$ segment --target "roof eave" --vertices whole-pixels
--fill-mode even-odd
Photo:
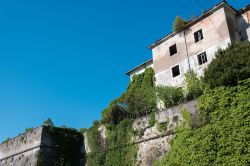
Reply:
[[[133,72],[143,67],[145,68],[146,66],[153,63],[153,59],[149,59],[151,60],[148,60],[141,64],[132,69],[125,74],[128,76],[130,76],[132,72]]]
[[[156,42],[149,46],[147,47],[150,49],[152,49],[158,46],[164,42],[168,39],[178,34],[184,30],[185,30],[193,25],[199,21],[205,18],[210,15],[215,11],[216,11],[222,7],[224,6],[222,5],[226,5],[236,11],[238,11],[232,7],[233,6],[228,5],[228,3],[224,1],[216,5],[212,8],[208,10],[201,15],[188,22],[185,28],[177,32],[173,32],[165,36],[161,39],[157,40]]]

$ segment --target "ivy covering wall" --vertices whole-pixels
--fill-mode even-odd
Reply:
[[[134,76],[126,91],[123,95],[112,102],[102,113],[102,120],[94,125],[87,133],[89,138],[92,151],[88,156],[87,161],[89,166],[109,166],[113,165],[130,166],[135,165],[137,146],[132,144],[132,138],[134,134],[142,136],[143,132],[133,133],[132,127],[133,119],[147,115],[151,115],[149,123],[152,127],[155,123],[154,115],[157,108],[157,97],[163,102],[166,108],[173,107],[187,100],[198,99],[198,112],[191,116],[187,111],[181,109],[182,114],[185,121],[176,131],[176,135],[171,144],[171,150],[162,160],[154,162],[155,166],[168,166],[176,165],[180,166],[191,165],[250,165],[250,78],[249,62],[250,42],[245,43],[233,44],[226,50],[219,50],[216,55],[217,58],[208,66],[202,79],[198,78],[194,71],[190,71],[185,74],[186,87],[184,89],[173,87],[155,87],[154,83],[155,81],[153,69],[146,69],[144,73]],[[107,141],[104,145],[98,132],[98,128],[101,124],[106,126],[107,130]],[[159,131],[165,131],[164,124],[156,124]],[[178,122],[177,116],[172,119]]]
[[[46,149],[47,147],[42,147],[41,151],[37,155],[38,160],[37,162],[37,166],[44,166],[48,165],[61,166],[75,166],[79,165],[84,162],[84,155],[81,151],[81,147],[83,146],[83,136],[81,133],[74,129],[68,128],[61,128],[50,126],[43,126],[43,130],[42,141],[45,146],[48,140],[49,139],[51,143],[50,147],[48,147],[50,149]]]
[[[115,125],[119,123],[121,121],[125,119],[135,119],[135,118],[150,114],[152,112],[156,111],[157,108],[156,103],[156,97],[154,81],[155,82],[154,72],[152,68],[148,68],[141,74],[135,75],[127,88],[126,92],[118,98],[111,102],[109,106],[103,111],[102,116],[102,123],[107,124],[111,124]]]
[[[144,73],[140,74],[134,76],[127,89],[125,93],[120,97],[111,102],[108,108],[105,109],[102,114],[102,120],[99,122],[95,122],[91,128],[87,131],[87,135],[91,152],[87,156],[87,164],[90,166],[112,166],[116,165],[123,166],[132,166],[136,164],[137,145],[133,144],[132,139],[135,133],[132,128],[133,120],[138,117],[149,114],[156,111],[156,100],[154,72],[152,68],[147,68]],[[98,129],[101,125],[105,125],[107,129],[107,139],[105,143],[101,138]]]
[[[180,166],[197,165],[201,166],[210,165],[250,165],[250,111],[250,79],[240,82],[237,86],[229,87],[218,87],[213,90],[209,90],[205,95],[201,96],[198,102],[198,107],[199,111],[195,118],[195,124],[189,123],[188,125],[180,127],[172,144],[172,148],[165,158],[155,163],[155,166],[169,166],[176,165]]]
[[[88,141],[91,152],[87,155],[87,164],[90,166],[102,166],[100,165],[111,166],[115,165],[124,166],[131,166],[135,165],[136,159],[137,150],[137,146],[132,143],[132,138],[134,134],[132,127],[132,121],[127,119],[122,121],[117,125],[110,125],[108,126],[106,143],[104,146],[102,139],[98,130],[99,125],[101,124],[96,124],[87,131],[87,135],[89,142]]]

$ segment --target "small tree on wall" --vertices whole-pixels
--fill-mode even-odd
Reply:
[[[187,21],[183,19],[179,16],[178,15],[175,19],[173,26],[173,31],[176,31],[174,32],[182,30],[185,26],[187,23]]]
[[[44,121],[43,125],[45,126],[49,126],[54,127],[54,125],[51,119],[49,118],[45,121]]]

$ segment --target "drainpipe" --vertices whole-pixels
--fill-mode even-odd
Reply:
[[[188,61],[189,71],[191,71],[190,63],[188,49],[186,39],[186,31],[184,28],[184,37],[185,41],[186,53],[187,59]]]
[[[246,13],[247,17],[248,25],[249,23],[249,13],[248,12]]]

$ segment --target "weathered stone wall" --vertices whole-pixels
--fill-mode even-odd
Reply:
[[[37,165],[37,161],[42,161],[44,165],[49,165],[47,166],[53,165],[54,161],[58,154],[57,148],[58,142],[55,142],[53,135],[52,135],[48,132],[48,128],[45,126],[41,126],[25,133],[4,143],[0,144],[0,166],[35,166]],[[77,166],[82,165],[84,165],[84,161],[85,149],[82,142],[82,147],[79,147],[79,151],[82,157],[79,158],[79,161],[75,160],[77,164]],[[57,129],[63,130],[62,128],[53,128],[59,130]],[[38,160],[41,159],[43,160]]]
[[[5,143],[1,144],[0,145],[0,166],[6,166],[11,165],[18,166],[35,165],[37,152],[40,150],[41,140],[42,131],[42,127],[40,127],[32,130],[24,134],[10,140]]]
[[[196,110],[195,105],[196,107],[196,103],[197,102],[193,101],[165,110],[167,111],[163,111],[156,113],[155,118],[156,116],[156,122],[154,126],[150,127],[148,121],[149,123],[149,120],[150,116],[143,117],[138,119],[134,121],[133,127],[135,131],[140,131],[140,130],[144,131],[142,135],[143,136],[137,136],[134,138],[134,142],[139,144],[138,145],[137,160],[137,164],[141,166],[151,166],[154,160],[161,158],[161,157],[169,151],[170,147],[170,143],[171,141],[174,137],[174,133],[177,126],[184,120],[181,113],[181,109],[184,109],[192,114],[194,114]],[[165,125],[167,126],[165,131],[159,131],[159,129],[158,125],[160,125],[161,124]]]
[[[154,126],[150,127],[149,123],[150,115],[139,118],[134,121],[133,126],[133,130],[137,133],[141,133],[143,134],[138,134],[133,138],[133,142],[138,145],[137,160],[137,165],[144,166],[151,166],[153,161],[162,157],[169,151],[170,147],[170,143],[174,136],[175,130],[178,125],[184,120],[182,115],[181,110],[184,109],[192,114],[196,113],[196,101],[191,101],[169,109],[161,111],[155,114],[156,122]],[[105,142],[105,139],[107,139],[106,130],[103,125],[98,128],[101,139],[101,142]],[[90,152],[87,138],[85,133],[85,148],[87,153]],[[166,125],[166,131],[159,131],[158,124]]]

